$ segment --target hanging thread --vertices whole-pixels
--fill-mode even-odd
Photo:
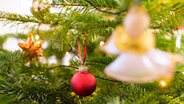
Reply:
[[[83,32],[84,37],[83,46],[83,58],[82,60],[81,50],[81,46],[79,41],[79,37],[78,40],[78,55],[81,65],[83,65],[85,63],[86,59],[87,50],[86,41],[86,36]]]

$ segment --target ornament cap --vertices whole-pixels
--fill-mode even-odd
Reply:
[[[81,72],[86,72],[88,70],[87,66],[84,66],[82,65],[78,67],[78,71]]]

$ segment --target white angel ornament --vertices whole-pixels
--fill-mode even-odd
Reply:
[[[119,55],[111,64],[106,67],[104,71],[106,75],[117,80],[125,82],[138,83],[142,83],[154,81],[159,80],[170,80],[172,77],[174,73],[175,64],[177,61],[181,61],[180,56],[176,55],[156,49],[154,48],[155,44],[154,36],[153,35],[151,31],[147,29],[149,24],[149,17],[145,10],[138,6],[133,6],[135,7],[130,8],[128,12],[128,13],[124,19],[124,27],[120,25],[115,28],[115,30],[105,44],[104,43],[103,49],[106,53],[115,55]]]

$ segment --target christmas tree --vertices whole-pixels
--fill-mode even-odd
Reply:
[[[102,46],[116,29],[118,25],[123,25],[124,19],[128,13],[129,8],[136,6],[139,6],[144,9],[148,13],[150,20],[149,28],[154,34],[156,44],[154,48],[176,54],[181,55],[181,60],[182,58],[184,46],[182,43],[183,26],[184,6],[184,1],[180,0],[52,0],[52,2],[48,2],[47,0],[34,0],[31,9],[32,15],[22,15],[14,13],[9,13],[0,11],[0,22],[6,25],[10,24],[17,25],[23,25],[30,30],[28,33],[5,34],[0,37],[1,52],[0,59],[0,104],[184,104],[184,74],[182,73],[184,70],[183,64],[178,64],[173,68],[174,74],[170,80],[157,80],[141,83],[136,83],[129,81],[123,81],[117,80],[108,76],[104,73],[104,69],[112,62],[120,56],[118,55],[110,55],[102,51]],[[12,52],[8,51],[2,47],[8,37],[13,37],[25,41],[27,38],[27,43],[21,42],[17,45],[22,49]],[[87,82],[81,86],[88,86],[91,82],[92,79],[93,83],[87,91],[76,87],[79,84]],[[49,64],[48,62],[51,56],[55,56],[57,61],[55,64]],[[76,72],[82,69],[86,70],[88,68],[84,76],[81,76],[85,73]],[[42,45],[46,43],[47,47],[43,48]],[[139,70],[139,67],[135,67],[135,70]],[[145,43],[139,46],[144,47]],[[156,54],[151,57],[158,57]],[[135,25],[139,27],[140,23]],[[131,66],[135,66],[133,62]],[[156,59],[163,61],[163,59]]]

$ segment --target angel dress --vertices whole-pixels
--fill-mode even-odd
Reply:
[[[123,53],[118,56],[111,64],[106,67],[104,71],[106,75],[120,81],[130,82],[139,83],[149,82],[152,81],[164,79],[168,80],[172,78],[174,70],[175,63],[174,61],[174,57],[169,53],[161,51],[156,49],[153,49],[148,52],[144,54],[141,55],[132,53]]]
[[[131,38],[126,32],[123,28],[122,26],[117,26],[115,30],[112,34],[109,39],[103,47],[103,49],[106,53],[115,55],[119,55],[111,64],[106,67],[104,71],[106,75],[120,81],[139,83],[149,82],[159,80],[170,80],[174,74],[174,70],[175,64],[177,61],[181,61],[180,56],[176,55],[156,49],[154,47],[154,39],[153,34],[149,31],[145,31],[143,34],[136,38]]]

